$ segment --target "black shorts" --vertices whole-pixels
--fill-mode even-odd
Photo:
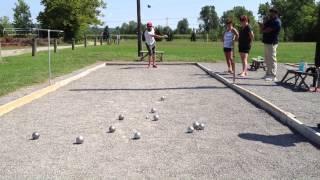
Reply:
[[[226,52],[231,52],[232,50],[232,48],[224,48],[223,51]]]
[[[151,56],[155,54],[155,44],[150,46],[151,45],[146,44],[147,49],[148,51],[148,55]]]
[[[249,46],[239,46],[239,52],[242,53],[249,53],[251,49],[251,47]]]

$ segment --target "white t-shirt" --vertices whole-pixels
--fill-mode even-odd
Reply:
[[[156,41],[155,42],[155,38],[151,35],[155,35],[155,31],[153,27],[151,30],[152,31],[145,30],[144,35],[146,44],[150,45],[154,45]]]
[[[233,48],[233,45],[234,33],[230,31],[226,32],[225,31],[224,38],[224,48]]]

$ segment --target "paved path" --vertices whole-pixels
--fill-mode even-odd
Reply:
[[[249,76],[245,78],[237,77],[236,82],[239,85],[255,93],[271,102],[282,109],[286,111],[290,112],[296,116],[300,120],[307,125],[320,132],[319,128],[316,128],[318,123],[320,123],[320,93],[308,92],[301,92],[294,91],[279,84],[271,82],[266,82],[262,78],[266,73],[261,69],[256,71],[249,72]],[[203,63],[208,67],[215,72],[222,72],[226,70],[226,63],[214,63],[216,64],[208,63]],[[286,66],[282,64],[279,64],[278,73],[278,78],[280,81],[286,72]],[[241,66],[240,64],[237,64],[237,69],[240,73]],[[232,75],[222,75],[227,78],[232,79]],[[311,84],[311,77],[309,83]]]
[[[3,57],[16,56],[18,55],[30,53],[30,56],[32,52],[32,48],[22,48],[20,49],[6,50],[2,50],[1,54],[2,56]],[[38,47],[37,50],[37,52],[46,51],[48,50],[48,47]],[[67,46],[59,46],[57,47],[58,51],[60,49],[64,49],[71,48],[71,45]],[[84,45],[74,45],[77,47],[81,47]],[[54,47],[53,46],[53,44],[50,49],[53,51]]]
[[[43,178],[74,179],[98,178],[107,179],[144,179],[178,179],[313,179],[320,179],[320,151],[302,137],[281,124],[268,114],[257,108],[237,94],[206,74],[196,66],[167,66],[163,65],[156,69],[148,69],[143,66],[107,66],[44,97],[0,117],[1,124],[0,129],[0,179],[39,179]],[[206,123],[206,130],[190,134],[185,134],[186,128],[197,120]],[[160,116],[160,121],[152,121],[145,116],[152,116],[149,112],[152,106],[157,108]],[[85,137],[85,143],[81,145],[73,145],[74,139],[79,133]],[[36,130],[42,134],[38,141],[28,140],[31,133]],[[135,128],[142,133],[142,140],[131,140]],[[113,134],[107,133],[108,125],[115,125],[118,130]],[[126,118],[123,122],[116,119],[121,112]],[[168,98],[163,102],[158,99],[164,95]]]

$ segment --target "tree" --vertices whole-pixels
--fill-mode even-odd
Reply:
[[[236,6],[231,10],[225,11],[220,19],[222,25],[225,25],[226,20],[230,17],[233,21],[234,26],[239,30],[241,28],[240,17],[243,15],[247,16],[249,20],[249,23],[255,35],[255,39],[259,39],[259,36],[258,36],[260,33],[259,28],[252,11],[247,10],[245,7],[240,6]]]
[[[316,4],[314,0],[271,0],[271,3],[260,4],[259,8],[259,12],[260,17],[265,17],[268,13],[270,7],[274,7],[279,10],[282,23],[282,27],[284,31],[284,41],[291,40],[309,40],[313,39],[312,34],[313,29],[314,30],[315,26],[317,9]]]
[[[59,29],[64,31],[65,39],[69,39],[74,38],[80,39],[85,31],[89,28],[90,25],[100,25],[104,24],[97,18],[102,14],[101,9],[106,8],[106,5],[103,0],[41,0],[41,4],[44,6],[44,10],[39,13],[38,20],[41,24],[43,28],[54,29]]]
[[[260,4],[259,7],[258,11],[259,17],[260,20],[261,18],[261,21],[265,21],[267,17],[269,11],[271,7],[271,4],[270,6],[269,2],[264,3],[266,4]]]
[[[1,37],[4,36],[3,31],[4,28],[12,28],[12,24],[10,22],[9,17],[5,16],[1,17],[0,18],[0,35]]]
[[[221,24],[225,25],[226,20],[229,18],[231,18],[233,20],[233,24],[238,28],[240,28],[241,24],[240,23],[240,17],[243,15],[247,16],[249,20],[250,25],[253,27],[256,23],[255,17],[253,15],[252,11],[246,10],[245,7],[240,6],[236,6],[231,10],[225,11],[220,19],[221,23]]]
[[[218,28],[219,24],[219,19],[217,14],[215,10],[215,6],[205,6],[201,8],[200,15],[199,20],[201,20],[203,21],[203,25],[202,23],[201,26],[207,33],[211,31],[212,30],[216,30]]]
[[[133,21],[129,21],[129,23],[123,23],[121,27],[120,28],[120,33],[123,34],[136,34],[137,32],[137,22]]]
[[[26,4],[24,0],[18,0],[18,3],[15,3],[15,8],[13,8],[14,14],[14,20],[13,24],[15,28],[23,28],[28,29],[26,28],[31,28],[32,22],[31,18],[30,7]]]
[[[172,41],[173,39],[173,31],[169,26],[165,26],[165,28],[164,26],[161,34],[165,34],[169,37],[165,39],[168,41]]]
[[[185,18],[184,18],[178,22],[176,31],[177,31],[178,34],[189,34],[191,31],[190,27],[189,29],[189,24],[187,19]]]

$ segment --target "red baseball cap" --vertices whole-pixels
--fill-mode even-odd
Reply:
[[[147,25],[147,27],[152,27],[152,25],[153,27],[152,22],[148,22]]]

